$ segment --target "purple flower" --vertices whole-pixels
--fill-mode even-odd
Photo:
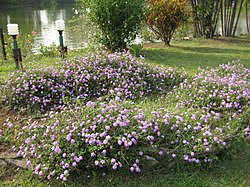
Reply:
[[[99,161],[96,160],[95,163],[96,166],[99,165]]]
[[[139,156],[143,156],[144,154],[141,150],[139,153]]]
[[[104,150],[102,152],[103,156],[106,156],[107,152],[108,151]]]
[[[31,141],[30,137],[29,139],[28,137],[25,141],[26,144],[29,144]]]
[[[108,140],[107,142],[106,138],[103,142],[104,145],[108,144]]]
[[[113,170],[116,170],[117,168],[117,164],[114,164],[112,167]]]
[[[59,146],[56,146],[55,151],[55,152],[59,154],[59,153],[63,152],[62,151]]]
[[[138,167],[136,167],[136,172],[139,173],[141,172],[141,169]]]
[[[163,155],[163,151],[159,151],[158,155],[159,154],[161,157]]]
[[[40,170],[41,166],[40,164],[36,166],[35,169],[36,170]]]
[[[65,168],[69,168],[70,167],[68,163],[67,162],[64,166]]]

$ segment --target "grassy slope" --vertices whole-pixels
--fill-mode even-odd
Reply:
[[[119,174],[109,176],[101,179],[97,176],[92,179],[88,180],[81,177],[76,177],[74,181],[66,186],[85,186],[87,181],[88,186],[153,186],[157,187],[160,186],[177,186],[175,187],[189,186],[250,186],[250,144],[241,144],[222,156],[223,159],[213,164],[208,168],[198,168],[190,166],[175,167],[171,169],[167,169],[160,166],[149,171],[145,171],[141,174],[137,175],[128,175],[123,172]],[[222,63],[226,63],[235,60],[239,59],[246,67],[250,68],[250,38],[233,38],[229,39],[222,38],[213,40],[197,39],[189,41],[174,41],[171,47],[166,48],[163,44],[146,44],[142,52],[145,56],[148,62],[159,65],[176,67],[185,69],[192,74],[196,72],[199,66],[202,68],[208,67],[215,67]],[[12,175],[14,168],[9,168],[7,169],[0,169],[0,186],[48,186],[46,181],[41,181],[36,177],[35,177],[28,171],[19,172],[15,175]],[[5,65],[0,67],[0,79],[1,76],[6,78],[9,71],[14,71],[14,65]],[[36,64],[46,64],[52,60],[50,59],[42,59],[36,60]],[[142,107],[152,106],[157,107],[157,102],[150,101],[145,103]],[[32,66],[32,64],[23,63],[27,66]],[[56,61],[53,58],[51,65]]]

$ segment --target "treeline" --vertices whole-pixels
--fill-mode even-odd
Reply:
[[[40,1],[36,0],[0,0],[0,6],[4,6],[19,5],[43,5],[58,4],[69,3],[73,3],[76,1],[74,0],[38,0]]]

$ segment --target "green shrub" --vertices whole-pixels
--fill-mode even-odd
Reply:
[[[48,46],[42,45],[41,44],[38,50],[39,55],[46,57],[58,57],[59,55],[59,53],[60,47],[53,43],[52,44]]]
[[[96,36],[100,42],[110,50],[112,51],[125,49],[130,42],[135,39],[141,26],[141,22],[143,18],[144,6],[144,0],[125,0],[127,1],[121,0],[78,0],[78,5],[86,8],[86,12],[91,21],[95,24],[100,31],[100,34]]]
[[[176,29],[187,20],[188,16],[186,7],[188,1],[184,0],[148,0],[146,22],[150,29],[158,35],[161,40],[167,45],[169,45],[173,35]]]

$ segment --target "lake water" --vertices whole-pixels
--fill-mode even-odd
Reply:
[[[4,8],[0,6],[0,25],[4,30],[5,33],[7,33],[6,25],[9,23],[15,23],[19,24],[21,34],[29,34],[33,31],[37,31],[37,35],[35,37],[35,44],[34,48],[35,50],[42,44],[47,46],[53,43],[59,45],[58,33],[55,27],[55,21],[59,19],[65,20],[66,26],[64,33],[64,39],[65,45],[71,48],[76,48],[85,47],[88,39],[87,35],[85,31],[87,29],[86,25],[78,25],[78,32],[75,32],[71,26],[70,20],[72,20],[74,13],[74,9],[75,5],[60,5],[56,7],[44,8],[17,8],[13,9],[9,8]],[[243,15],[239,21],[238,29],[236,35],[246,34],[246,25],[244,16]],[[220,32],[221,28],[218,28],[218,32]]]
[[[59,45],[59,36],[58,32],[55,27],[55,21],[59,19],[65,20],[65,30],[63,33],[65,46],[68,46],[70,48],[77,48],[86,46],[87,36],[84,35],[84,32],[77,32],[77,36],[70,22],[74,15],[74,5],[60,5],[60,6],[48,8],[17,8],[13,9],[9,8],[0,8],[0,28],[1,26],[6,34],[7,32],[7,23],[17,23],[19,26],[20,33],[25,35],[29,34],[33,31],[37,32],[37,35],[35,37],[35,44],[34,49],[38,48],[41,44],[47,46],[53,44]]]

